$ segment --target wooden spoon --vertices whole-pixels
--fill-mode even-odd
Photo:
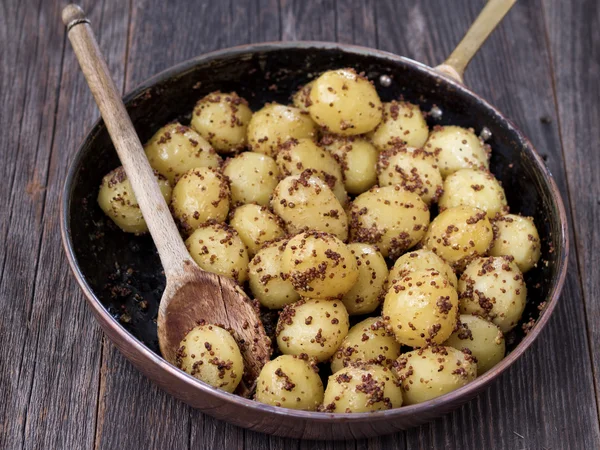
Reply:
[[[159,344],[163,357],[172,364],[176,364],[176,355],[181,341],[190,330],[198,324],[204,322],[230,328],[239,345],[245,364],[244,382],[237,393],[248,396],[263,365],[270,359],[271,345],[258,315],[258,304],[250,300],[238,285],[231,279],[201,270],[191,258],[180,235],[157,183],[138,136],[112,79],[85,14],[78,5],[68,5],[63,9],[62,16],[70,40],[89,87],[95,99],[122,164],[130,182],[161,259],[166,278],[166,288],[161,299],[157,320]]]

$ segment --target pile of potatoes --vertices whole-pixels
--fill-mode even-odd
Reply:
[[[349,413],[381,410],[427,401],[465,385],[497,364],[505,355],[504,335],[518,324],[526,304],[527,290],[522,274],[536,265],[540,256],[540,239],[532,218],[510,214],[504,190],[489,169],[490,148],[471,130],[455,126],[428,127],[425,114],[418,106],[403,100],[382,102],[372,82],[350,68],[325,72],[294,94],[290,105],[270,103],[254,113],[236,93],[213,92],[196,103],[189,126],[171,122],[159,130],[145,145],[146,154],[192,257],[202,269],[233,278],[267,309],[280,311],[276,330],[277,356],[264,366],[256,383],[255,400],[272,405],[303,410]],[[182,342],[178,355],[179,368],[216,387],[233,393],[243,375],[243,363],[238,346],[229,332],[217,326],[205,324],[192,329]],[[148,230],[122,167],[104,176],[98,198],[100,207],[124,232],[143,233]],[[318,371],[329,364],[332,374],[325,383]],[[432,217],[432,205],[437,204],[438,216]]]

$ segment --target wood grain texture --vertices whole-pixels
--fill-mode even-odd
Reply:
[[[600,305],[597,300],[600,295],[600,279],[598,275],[600,238],[597,232],[600,216],[600,183],[598,179],[598,168],[600,164],[600,153],[595,150],[600,139],[600,107],[597,101],[600,96],[600,31],[597,25],[600,21],[600,9],[596,1],[560,2],[543,0],[543,8],[554,78],[554,89],[559,117],[558,124],[566,165],[570,199],[573,205],[574,229],[576,238],[576,250],[579,263],[587,314],[587,323],[597,391],[600,384],[600,326],[596,318],[600,315]]]
[[[577,252],[573,252],[567,283],[556,314],[536,345],[490,390],[452,414],[409,432],[369,440],[330,443],[277,438],[240,429],[203,415],[153,387],[102,337],[65,262],[60,242],[58,200],[68,164],[87,128],[99,116],[70,50],[66,46],[58,2],[24,1],[0,2],[0,105],[0,126],[9,132],[1,139],[0,240],[0,336],[4,339],[0,351],[0,448],[122,448],[287,449],[524,448],[600,448],[600,440],[588,341],[595,352],[600,344],[600,328],[595,322],[600,284],[595,229],[599,215],[600,184],[595,180],[599,157],[595,149],[600,145],[597,77],[600,63],[597,6],[595,1],[534,0],[518,2],[467,71],[466,82],[518,124],[546,158],[568,205],[571,199]],[[286,39],[336,40],[389,50],[434,65],[446,58],[485,1],[324,0],[307,2],[299,0],[144,1],[83,1],[118,87],[128,90],[156,72],[201,53],[241,43]],[[589,336],[586,331],[581,281],[587,304]],[[596,374],[600,373],[600,358],[595,357]]]

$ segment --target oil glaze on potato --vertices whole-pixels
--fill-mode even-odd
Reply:
[[[388,280],[388,285],[391,286],[398,283],[403,278],[410,273],[425,270],[431,270],[439,272],[447,278],[451,286],[457,289],[458,283],[457,278],[453,270],[444,260],[428,249],[421,249],[409,252],[397,259],[389,273]]]
[[[477,377],[477,365],[473,357],[454,348],[442,346],[434,346],[411,351],[400,356],[393,369],[401,383],[403,390],[404,404],[409,405],[425,402],[460,388]]]
[[[315,411],[323,400],[324,388],[318,373],[318,369],[315,364],[295,355],[282,355],[267,363],[263,367],[257,381],[255,400],[270,405],[293,409],[309,411]]]
[[[248,144],[252,151],[275,157],[279,146],[292,138],[298,139],[305,138],[314,138],[316,133],[316,127],[309,115],[296,108],[282,105],[275,103],[271,103],[266,105],[260,110],[254,113],[248,127],[247,134]]]
[[[403,394],[396,377],[389,368],[378,365],[357,365],[343,368],[329,377],[323,400],[323,411],[331,413],[358,413],[384,410],[401,407],[403,401]]]
[[[108,173],[102,180],[99,191],[97,200],[100,207],[107,216],[121,229],[126,232],[140,234],[147,232],[148,228],[144,219],[130,183],[122,166]],[[157,180],[160,190],[167,204],[171,201],[172,190],[167,179],[155,171],[155,176]]]
[[[489,172],[480,170],[468,169],[461,169],[451,174],[444,180],[443,189],[443,193],[439,200],[439,204],[440,210],[462,205],[475,207],[485,211],[489,219],[508,213],[508,209],[506,197],[503,188],[493,175]]]
[[[348,334],[332,358],[331,363],[331,369],[332,373],[336,372],[352,363],[359,362],[389,366],[400,356],[400,345],[396,340],[393,333],[387,330],[386,325],[381,317],[370,317],[356,324],[349,330]]]
[[[359,278],[359,273],[356,258],[345,244],[333,235],[314,231],[301,233],[290,239],[282,255],[282,268],[297,292],[302,296],[310,298],[339,298],[351,290]]]
[[[340,69],[325,72],[314,81],[310,93],[308,110],[313,120],[327,131],[335,134],[346,135],[356,135],[366,133],[374,129],[382,119],[382,105],[376,90],[372,83],[365,77],[356,73],[353,69]]]
[[[280,309],[289,304],[298,301],[300,297],[287,277],[284,273],[281,264],[283,252],[287,244],[287,240],[282,240],[268,244],[257,252],[250,262],[249,267],[249,285],[253,295],[260,303],[263,306],[270,309]]]
[[[247,204],[236,208],[229,223],[231,227],[235,229],[248,250],[249,255],[252,256],[260,249],[265,242],[281,238],[285,235],[282,221],[266,207],[262,207],[254,204]]]
[[[352,288],[341,299],[350,315],[358,315],[371,313],[379,306],[383,288],[387,280],[388,274],[388,269],[385,261],[383,257],[377,249],[371,245],[363,243],[352,243],[347,246],[351,253],[355,256],[358,267],[358,279]]]
[[[382,314],[385,322],[389,325],[396,338],[401,344],[413,347],[422,347],[432,344],[439,344],[445,341],[452,333],[456,327],[458,314],[458,295],[445,276],[434,270],[424,270],[416,272],[412,272],[390,287],[384,299]]]
[[[465,206],[459,206],[442,211],[432,222],[424,239],[424,247],[432,251],[442,258],[456,270],[462,270],[470,261],[479,256],[485,255],[492,244],[493,236],[492,226],[484,211],[477,208]]]
[[[168,179],[170,183],[174,184],[180,176],[192,169],[200,167],[208,167],[217,168],[221,163],[221,159],[208,142],[195,131],[190,128],[175,122],[165,126],[159,130],[155,134],[144,146],[145,152],[152,168]]]
[[[305,299],[286,306],[281,313],[277,325],[276,333],[278,347],[283,354],[300,355],[306,354],[310,358],[314,358],[319,362],[323,362],[329,359],[335,352],[346,336],[349,328],[348,314],[344,306],[339,300]]]
[[[177,366],[184,371],[197,378],[213,386],[231,393],[235,390],[242,378],[244,367],[242,355],[236,342],[229,332],[216,325],[198,325],[187,334],[181,342],[177,355]]]
[[[469,264],[459,279],[459,285],[460,307],[461,313],[476,314],[488,318],[500,328],[505,334],[517,325],[520,320],[526,304],[527,290],[522,274],[518,267],[513,261],[511,257],[503,257],[494,257],[478,258]]]
[[[305,170],[302,174],[286,177],[277,185],[271,200],[271,208],[285,223],[288,234],[297,234],[305,230],[314,230],[333,234],[343,241],[347,241],[348,233],[348,219],[345,211],[329,186],[310,170]]]
[[[252,152],[244,152],[237,155],[233,158],[227,160],[223,172],[229,182],[231,193],[231,200],[233,204],[239,204],[254,203],[264,206],[268,205],[272,194],[279,181],[279,170],[274,159],[264,154]]]
[[[240,97],[235,93],[223,93],[218,91],[209,94],[197,102],[193,111],[190,126],[209,142],[218,153],[228,153],[240,150],[245,146],[247,128],[252,115],[246,100]]]
[[[212,224],[202,226],[194,231],[186,241],[186,246],[191,256],[201,269],[231,278],[241,284],[247,279],[249,259],[246,247],[234,229],[224,224]]]
[[[462,313],[459,317],[459,327],[443,345],[450,346],[460,350],[468,349],[477,360],[477,369],[478,375],[481,375],[489,370],[503,359],[505,354],[505,340],[502,331],[494,324],[487,320],[477,316]]]
[[[442,127],[436,127],[431,133],[425,145],[426,150],[437,154],[439,170],[444,178],[460,169],[468,168],[484,170],[489,170],[489,156],[485,146],[472,130],[463,128],[456,126],[446,126]]]
[[[495,239],[493,244],[489,252],[491,256],[498,256],[507,255],[513,257],[520,270],[524,273],[536,266],[540,258],[541,252],[541,245],[538,231],[531,217],[526,217],[510,214],[499,218],[492,223],[494,231]]]
[[[374,145],[381,151],[395,147],[405,145],[412,147],[420,148],[424,146],[429,135],[429,129],[422,113],[418,106],[405,101],[391,101],[383,104],[383,118],[381,122],[373,132],[369,136]]]
[[[350,223],[351,241],[368,243],[377,246],[384,257],[396,258],[419,242],[426,232],[430,216],[428,207],[421,199],[418,194],[405,190],[399,186],[387,186],[383,187],[375,187],[355,198],[350,208]]]

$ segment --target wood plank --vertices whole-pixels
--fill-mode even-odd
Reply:
[[[597,390],[600,383],[600,326],[595,319],[600,313],[600,306],[597,301],[600,291],[600,279],[597,268],[600,262],[597,250],[600,246],[600,239],[597,233],[600,214],[600,184],[598,180],[598,169],[600,157],[596,149],[600,143],[600,109],[597,103],[600,93],[598,78],[600,74],[600,31],[597,26],[600,19],[600,10],[596,1],[565,2],[544,0],[543,4],[552,64],[555,75],[555,93],[560,120],[558,124],[566,163],[569,192],[574,218],[574,228],[576,240],[573,250],[577,252],[587,314],[587,322]]]
[[[577,263],[572,252],[566,286],[554,317],[536,344],[517,364],[483,395],[450,415],[407,433],[408,448],[555,448],[559,441],[561,448],[598,448],[600,439],[586,335],[582,295],[577,273]],[[545,32],[539,2],[518,2],[467,71],[466,83],[514,120],[547,158],[547,162],[568,205],[564,163],[557,126],[557,113],[553,104],[552,81],[548,51],[544,39]],[[458,41],[485,2],[450,2],[431,0],[425,8],[422,2],[377,2],[379,47],[434,65],[440,63]],[[407,26],[398,26],[399,21]]]

